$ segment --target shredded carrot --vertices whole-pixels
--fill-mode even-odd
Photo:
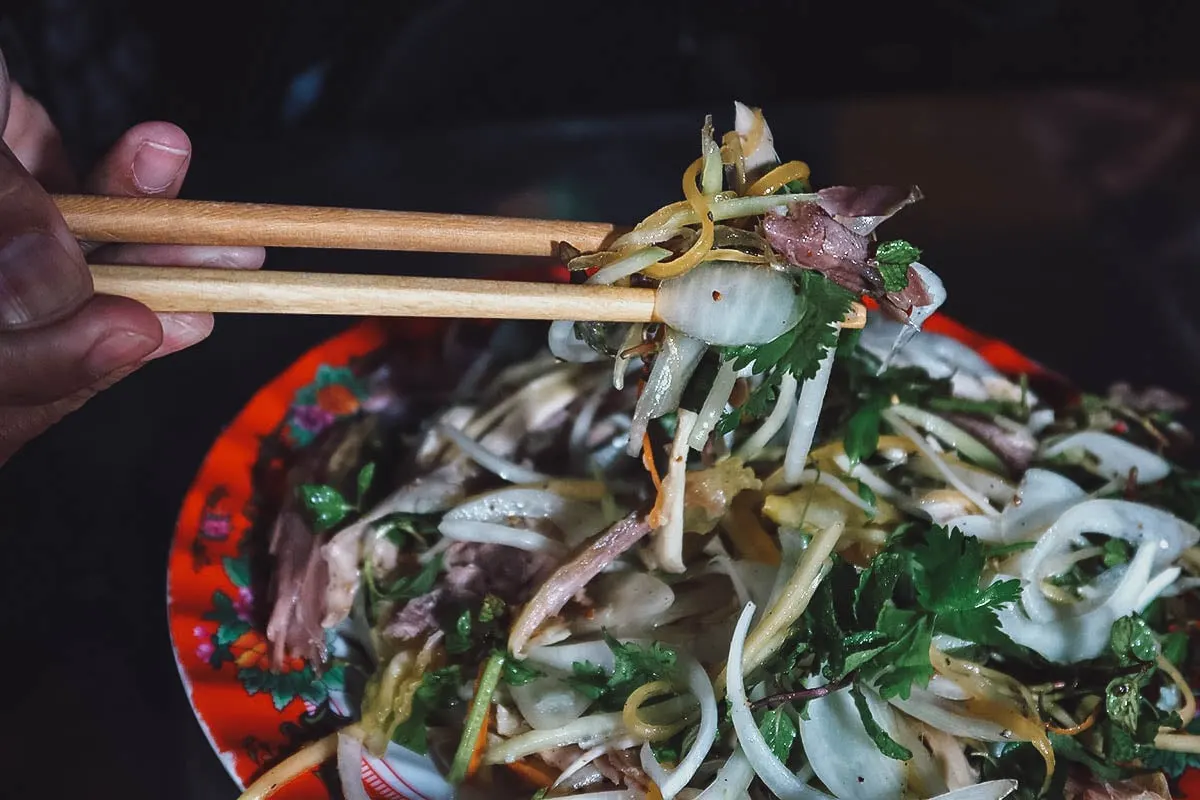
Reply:
[[[540,788],[549,788],[553,783],[555,776],[530,759],[519,760],[506,765],[513,773],[533,787]]]
[[[655,463],[649,433],[643,435],[642,461],[644,466],[651,478],[656,491],[656,499],[648,519],[649,524],[654,528],[659,528],[665,497],[661,476]]]
[[[1096,721],[1097,717],[1097,711],[1093,710],[1091,714],[1082,722],[1077,725],[1067,728],[1061,728],[1054,726],[1049,723],[1045,724],[1047,731],[1060,735],[1070,736],[1074,736],[1086,731],[1092,727]]]
[[[489,704],[484,721],[479,731],[467,769],[466,775],[468,779],[474,776],[482,762],[483,754],[486,749],[488,733],[492,722],[494,712],[489,699]],[[474,694],[478,695],[480,685],[487,667],[487,661],[480,666],[474,686]]]

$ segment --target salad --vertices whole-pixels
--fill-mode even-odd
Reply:
[[[1184,405],[1169,393],[1117,387],[1107,396],[1079,395],[1049,373],[1005,376],[963,344],[920,329],[947,295],[912,243],[882,237],[877,228],[922,195],[916,187],[812,187],[807,164],[780,161],[762,114],[738,103],[735,129],[718,140],[706,121],[699,158],[683,173],[683,199],[657,211],[601,253],[561,252],[574,281],[658,287],[660,325],[557,322],[532,346],[514,325],[476,329],[447,343],[441,377],[416,393],[396,389],[397,363],[377,368],[363,412],[330,428],[295,460],[271,536],[273,603],[268,631],[274,657],[345,663],[363,675],[359,719],[273,768],[244,795],[258,797],[333,756],[346,798],[363,798],[361,755],[400,747],[426,757],[446,797],[850,800],[1170,797],[1170,783],[1200,752],[1189,674],[1197,662],[1191,637],[1200,573],[1200,476],[1177,465],[1190,437],[1173,417]]]

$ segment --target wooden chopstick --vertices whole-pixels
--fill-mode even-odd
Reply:
[[[567,242],[585,253],[604,249],[623,231],[610,223],[544,220],[471,215],[146,198],[56,195],[54,200],[77,239],[92,242],[127,242],[134,243],[384,250],[528,256],[556,256],[558,242]]]
[[[425,317],[548,320],[588,320],[610,322],[656,322],[655,289],[554,283],[371,275],[100,265],[91,266],[96,293],[130,297],[157,311]]]
[[[101,265],[91,266],[96,293],[132,297],[156,311],[293,314],[551,320],[584,320],[606,322],[659,322],[655,289],[554,283],[369,275]],[[841,327],[862,328],[866,321],[866,308],[856,302]]]

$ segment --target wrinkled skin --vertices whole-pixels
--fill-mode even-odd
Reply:
[[[77,244],[48,193],[89,193],[105,195],[175,197],[180,191],[191,157],[191,142],[182,130],[168,122],[145,122],[128,129],[82,182],[74,177],[57,131],[44,108],[9,80],[0,56],[0,245],[0,419],[0,466],[25,444],[95,395],[148,362],[196,344],[211,334],[214,319],[208,314],[157,314],[130,299],[95,295],[85,258],[85,248],[96,263],[258,268],[266,257],[263,248],[225,248],[124,244],[95,248]]]

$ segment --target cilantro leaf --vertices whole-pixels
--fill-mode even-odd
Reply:
[[[742,419],[765,416],[773,407],[777,391],[784,375],[791,374],[799,383],[814,376],[824,354],[837,343],[838,329],[831,326],[845,318],[855,295],[812,270],[802,270],[795,279],[797,286],[796,302],[800,320],[794,327],[775,339],[762,345],[725,348],[724,359],[732,360],[735,370],[751,366],[753,374],[764,374],[763,381],[751,394],[745,403],[722,419],[718,429],[724,433],[735,429]]]
[[[604,668],[589,661],[572,663],[572,675],[565,680],[574,689],[590,699],[595,700],[601,699],[608,690],[609,676]]]
[[[572,675],[567,678],[567,683],[585,696],[600,703],[602,707],[613,710],[621,708],[631,692],[647,682],[669,680],[674,674],[677,658],[675,650],[660,642],[655,642],[648,646],[643,646],[633,643],[621,643],[606,632],[603,636],[614,656],[614,669],[610,675],[603,667],[590,662],[575,662],[572,666]]]
[[[667,645],[656,641],[648,647],[643,647],[634,643],[621,643],[606,632],[604,638],[615,657],[612,684],[635,683],[639,685],[647,682],[668,679],[673,672],[678,658],[675,651]]]
[[[322,534],[329,531],[343,521],[349,512],[355,510],[355,506],[351,505],[337,489],[331,486],[320,484],[302,484],[297,490],[301,506],[312,525],[315,533]]]
[[[502,680],[510,686],[523,686],[539,678],[544,677],[545,673],[526,663],[517,660],[510,655],[506,659],[503,666]]]
[[[759,724],[759,729],[762,734],[769,749],[780,761],[786,764],[798,732],[795,724],[783,708],[777,708],[766,712]]]
[[[1105,567],[1111,568],[1128,562],[1132,556],[1132,549],[1129,543],[1119,538],[1110,538],[1104,545],[1103,562]]]
[[[879,724],[873,716],[864,693],[858,686],[854,685],[850,690],[860,718],[868,735],[881,753],[890,758],[902,761],[907,761],[913,757],[913,752],[896,742]]]
[[[921,251],[907,241],[898,239],[880,243],[876,249],[875,258],[876,265],[882,275],[885,292],[900,292],[908,287],[908,267],[921,256]]]
[[[955,612],[991,606],[997,607],[1015,602],[1020,597],[1020,581],[1012,580],[995,582],[982,591],[978,586],[985,563],[983,546],[976,537],[966,537],[958,528],[948,530],[937,525],[913,550],[914,561],[918,568],[916,585],[919,601],[924,608],[934,612]]]

